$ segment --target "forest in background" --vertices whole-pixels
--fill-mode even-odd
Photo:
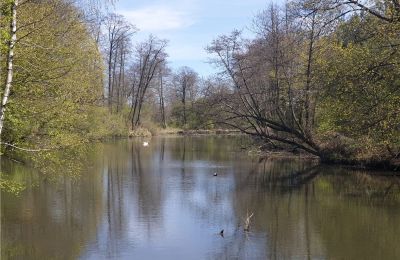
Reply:
[[[55,166],[65,162],[57,154],[76,156],[86,149],[82,144],[115,136],[139,135],[169,127],[183,129],[234,128],[254,137],[265,150],[288,150],[294,152],[304,152],[320,157],[321,161],[398,169],[400,152],[400,4],[398,0],[363,1],[351,0],[294,0],[282,5],[272,4],[255,16],[252,26],[255,38],[245,39],[240,31],[235,30],[230,34],[216,37],[207,48],[217,73],[205,79],[190,67],[184,67],[174,70],[168,65],[167,40],[151,35],[143,42],[136,42],[135,33],[140,29],[128,23],[124,17],[113,12],[112,3],[96,1],[50,0],[1,0],[0,36],[2,97],[1,112],[1,154],[20,162],[31,163],[46,173],[54,172]],[[69,166],[64,171],[76,172],[75,166]]]

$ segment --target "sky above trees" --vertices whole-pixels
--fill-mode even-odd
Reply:
[[[160,38],[169,40],[167,51],[169,58],[170,65],[175,68],[182,66],[190,66],[202,76],[207,76],[215,72],[215,68],[211,65],[207,63],[209,56],[204,49],[216,36],[228,33],[234,29],[244,30],[245,35],[251,35],[251,25],[253,17],[268,4],[265,0],[192,0],[141,0],[135,1],[125,0],[121,0],[115,3],[116,12],[125,16],[127,20],[138,27],[140,31],[134,36],[134,41],[140,41],[147,38],[149,34],[154,34]],[[235,24],[235,28],[231,27]]]

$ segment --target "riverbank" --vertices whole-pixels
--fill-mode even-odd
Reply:
[[[344,158],[342,155],[338,154],[336,156],[326,157],[322,158],[302,151],[298,149],[294,150],[279,149],[263,146],[252,146],[248,147],[241,147],[242,150],[247,150],[248,154],[267,158],[299,158],[303,160],[316,160],[325,165],[336,165],[354,169],[375,170],[400,172],[400,159],[377,158],[373,157],[369,158],[356,155]],[[163,136],[171,135],[192,136],[215,135],[239,135],[243,134],[239,130],[233,129],[192,129],[170,128],[163,129],[159,128],[155,129],[139,128],[129,132],[129,137],[140,137]]]
[[[391,159],[393,160],[385,159],[380,160],[374,159],[362,159],[352,158],[342,159],[344,158],[336,159],[329,159],[323,158],[303,152],[282,151],[278,151],[255,149],[257,150],[249,150],[249,155],[256,155],[262,158],[285,158],[292,159],[313,160],[318,161],[321,165],[325,165],[343,167],[350,169],[359,170],[389,171],[394,172],[396,176],[400,176],[400,159]]]
[[[198,135],[238,135],[243,134],[239,130],[233,129],[190,129],[170,128],[165,129],[159,128],[150,129],[141,127],[130,131],[129,130],[128,137],[149,137],[154,136],[177,135],[191,136]]]
[[[181,130],[176,132],[176,134],[181,135],[238,135],[242,134],[239,130],[231,129],[215,129],[211,130],[201,129],[197,129],[193,130]]]
[[[392,160],[386,159],[379,160],[369,159],[357,159],[349,158],[347,159],[335,159],[321,160],[321,164],[330,165],[339,165],[352,169],[374,170],[385,171],[390,171],[400,173],[400,160],[398,159],[390,159]],[[394,174],[399,176],[400,176],[400,174]]]

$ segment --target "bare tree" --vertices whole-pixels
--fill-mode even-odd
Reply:
[[[158,69],[158,79],[157,86],[158,101],[161,124],[162,128],[167,128],[166,113],[165,94],[166,80],[169,75],[170,75],[171,71],[167,66],[165,62],[161,63]]]
[[[132,128],[139,126],[141,122],[140,119],[142,108],[147,91],[159,67],[165,60],[167,56],[165,52],[165,48],[167,44],[167,40],[160,40],[151,35],[147,41],[139,44],[136,49],[136,59],[131,69],[132,76],[132,80],[130,92],[131,103],[130,118]]]
[[[316,155],[320,154],[320,148],[305,131],[301,123],[302,113],[298,107],[298,103],[304,103],[304,97],[301,93],[299,85],[290,74],[298,75],[302,64],[285,54],[292,53],[292,40],[290,36],[290,29],[287,25],[291,21],[286,21],[287,17],[277,12],[275,8],[270,8],[264,30],[264,39],[258,39],[250,43],[241,39],[241,33],[237,31],[228,36],[222,36],[213,42],[208,51],[215,54],[217,58],[214,62],[222,68],[224,73],[231,81],[232,89],[217,101],[222,104],[221,110],[226,115],[224,123],[237,128],[246,133],[257,136],[274,146],[281,144],[289,145]]]
[[[182,125],[186,126],[187,122],[187,109],[188,98],[192,106],[196,97],[198,78],[198,74],[194,70],[190,68],[185,66],[180,68],[174,77],[174,86],[177,97],[180,99],[182,107]]]
[[[323,157],[324,155],[314,138],[313,132],[315,120],[315,112],[321,87],[315,79],[315,60],[319,54],[318,40],[323,37],[328,37],[335,27],[336,17],[340,16],[340,9],[328,9],[325,1],[302,0],[291,3],[283,9],[272,5],[255,19],[255,28],[259,36],[253,41],[242,40],[240,31],[234,31],[230,36],[222,36],[213,42],[208,51],[216,55],[214,62],[222,68],[224,73],[231,81],[232,90],[220,98],[219,102],[223,104],[222,110],[225,116],[224,123],[238,128],[244,132],[261,138],[274,147],[283,145],[303,150],[315,155]]]
[[[328,36],[334,31],[338,22],[338,18],[343,14],[340,6],[332,9],[330,1],[310,0],[299,0],[291,2],[289,10],[296,25],[296,32],[299,36],[299,43],[304,43],[304,46],[306,57],[303,62],[304,77],[302,78],[304,99],[303,104],[303,108],[304,118],[300,118],[303,129],[308,138],[313,138],[312,129],[314,129],[315,121],[315,112],[317,103],[318,95],[320,91],[320,87],[314,82],[315,59],[319,52],[318,42],[321,37]]]
[[[125,60],[127,48],[129,45],[130,37],[136,32],[136,28],[125,21],[123,16],[112,13],[107,16],[105,23],[106,24],[107,36],[107,69],[108,73],[107,92],[107,103],[111,113],[114,101],[114,95],[118,96],[117,97],[117,110],[119,110],[120,88],[122,77],[118,82],[117,75],[117,67],[119,64],[120,70],[120,76],[124,75]]]
[[[115,64],[113,66],[113,76],[115,79],[113,82],[113,88],[114,92],[113,95],[114,99],[114,103],[116,103],[116,111],[117,113],[121,111],[123,107],[123,105],[127,103],[128,94],[129,90],[129,86],[126,77],[127,63],[130,56],[132,52],[130,38],[128,37],[123,37],[117,44]]]
[[[322,0],[318,1],[324,3],[326,7],[324,10],[329,10],[342,8],[342,15],[352,12],[366,12],[370,14],[383,21],[391,23],[400,23],[400,0],[367,1],[369,0],[328,0],[330,1]]]

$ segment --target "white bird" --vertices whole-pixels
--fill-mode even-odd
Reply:
[[[143,146],[145,147],[149,145],[149,143],[147,142],[143,142]]]

